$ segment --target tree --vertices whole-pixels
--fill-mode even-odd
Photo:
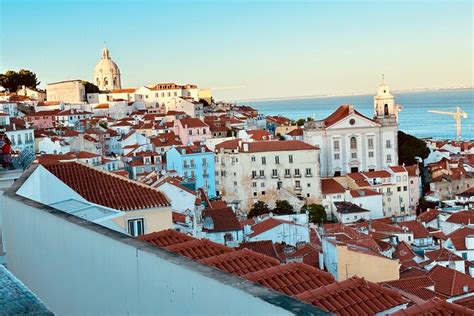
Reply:
[[[84,86],[86,94],[97,93],[101,92],[100,91],[99,87],[92,83],[87,81],[82,81],[82,83]]]
[[[309,220],[310,222],[315,224],[319,224],[323,223],[327,221],[327,215],[325,210],[323,206],[318,204],[311,204],[307,205],[304,205],[301,210],[301,213],[305,213],[307,210],[309,214]]]
[[[405,133],[399,130],[398,135],[398,146],[399,164],[413,165],[417,163],[415,157],[419,157],[423,159],[427,158],[430,152],[429,149],[424,141],[413,136]]]
[[[303,126],[305,122],[305,119],[299,119],[296,121],[296,125],[299,126]]]
[[[23,86],[33,89],[35,89],[40,83],[37,78],[36,74],[28,70],[22,69],[18,72],[10,70],[6,71],[5,74],[0,74],[0,85],[7,89],[11,92],[15,92]]]
[[[277,200],[275,203],[275,208],[273,209],[273,213],[275,214],[282,215],[293,214],[294,212],[293,206],[287,201],[285,200]]]
[[[265,214],[271,213],[270,212],[270,210],[268,206],[265,202],[261,201],[256,201],[258,202],[254,203],[250,211],[247,216],[249,218],[251,218]]]
[[[433,209],[436,208],[437,204],[436,202],[427,201],[424,197],[423,197],[419,199],[419,202],[417,208],[417,214],[420,214],[424,212],[429,209]]]

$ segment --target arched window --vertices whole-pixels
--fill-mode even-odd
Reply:
[[[384,107],[384,113],[385,115],[389,115],[389,111],[388,104],[385,104]]]
[[[357,141],[356,137],[351,137],[350,140],[350,149],[357,149]]]

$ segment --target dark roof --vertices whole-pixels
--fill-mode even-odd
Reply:
[[[337,212],[341,213],[342,214],[358,213],[365,212],[370,212],[369,210],[362,208],[355,204],[348,202],[334,202]]]
[[[245,242],[241,243],[238,249],[241,249],[246,248],[251,250],[279,260],[281,260],[281,259],[272,241],[270,240],[263,240],[261,241],[257,241]]]

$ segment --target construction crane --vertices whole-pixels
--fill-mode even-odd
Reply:
[[[461,136],[461,122],[464,117],[465,120],[468,116],[469,115],[460,108],[461,107],[456,107],[456,112],[452,112],[435,110],[428,110],[428,112],[437,114],[450,115],[454,118],[456,125],[456,140],[460,142]]]

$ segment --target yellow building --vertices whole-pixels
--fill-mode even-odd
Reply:
[[[396,261],[386,257],[367,248],[359,246],[346,244],[331,238],[323,238],[324,264],[328,271],[334,276],[337,281],[342,281],[354,276],[363,277],[367,280],[373,282],[380,282],[399,279],[399,270],[400,264]]]

